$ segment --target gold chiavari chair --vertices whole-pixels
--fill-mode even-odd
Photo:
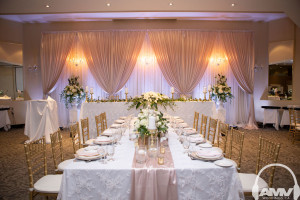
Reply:
[[[293,133],[293,145],[295,142],[299,142],[300,134],[300,110],[294,110],[294,115],[293,113],[294,119],[294,125],[295,129]]]
[[[56,173],[62,173],[67,165],[71,163],[74,160],[72,159],[64,160],[63,151],[62,136],[60,130],[59,130],[52,134],[50,134],[51,143],[52,155],[54,163]]]
[[[229,139],[229,151],[227,155],[226,153],[226,157],[233,160],[235,164],[238,171],[240,171],[241,165],[243,148],[244,140],[244,133],[238,130],[231,128],[231,131]]]
[[[229,130],[229,125],[225,123],[221,122],[219,122],[218,131],[217,142],[217,146],[221,148],[223,151],[223,153],[226,157],[227,145],[227,141],[229,133],[228,134]]]
[[[207,126],[207,121],[208,117],[202,114],[201,117],[200,131],[200,135],[201,135],[205,138],[206,138]]]
[[[89,122],[88,117],[84,119],[81,119],[81,126],[82,136],[81,134],[82,138],[82,145],[88,145],[93,144],[93,139],[90,139],[89,130]]]
[[[295,126],[294,122],[295,124],[294,117],[294,108],[289,108],[289,119],[290,123],[289,130],[290,135],[293,137],[295,130]]]
[[[96,115],[95,118],[96,128],[97,132],[97,136],[100,136],[103,131],[103,130],[102,126],[103,128],[102,121],[103,116],[101,113],[100,115]]]
[[[210,117],[209,120],[209,125],[207,133],[207,138],[206,136],[207,141],[208,141],[213,145],[214,145],[216,141],[215,142],[215,138],[217,130],[218,120],[216,119],[214,119]]]
[[[107,121],[106,112],[104,112],[103,115],[103,120],[102,118],[103,122],[102,121],[103,124],[103,130],[102,131],[106,130],[107,128]]]
[[[29,195],[29,199],[32,200],[37,194],[48,196],[57,196],[60,189],[61,181],[63,176],[58,174],[56,175],[47,175],[46,147],[45,137],[40,139],[32,142],[26,143],[24,144],[27,166],[28,164],[29,184],[29,191],[30,191]],[[44,176],[40,177],[34,184],[34,180],[43,172]]]
[[[73,151],[75,155],[76,153],[76,151],[81,148],[81,141],[79,128],[79,124],[77,121],[76,124],[71,125],[70,128],[70,132],[72,140],[73,147]]]
[[[257,175],[262,167],[269,164],[273,163],[277,163],[279,154],[280,147],[280,143],[276,144],[268,140],[263,138],[260,135],[259,140],[259,144],[258,155],[255,174],[253,174],[239,173],[239,175],[242,185],[245,196],[251,196],[252,194],[252,188],[255,182]],[[258,191],[261,191],[263,187],[264,188],[272,187],[275,170],[275,167],[271,167],[268,171],[269,178],[268,183],[261,178],[259,176],[258,185]]]
[[[198,133],[198,129],[199,117],[199,112],[195,112],[194,117],[193,127]]]

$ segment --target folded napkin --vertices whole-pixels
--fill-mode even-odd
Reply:
[[[120,120],[115,120],[115,123],[120,124],[124,123],[125,121],[126,120],[118,119]]]
[[[102,134],[107,136],[111,136],[111,135],[115,134],[116,130],[117,129],[106,129]]]
[[[98,136],[100,137],[97,137],[95,141],[98,142],[110,142],[111,140],[111,138],[103,136]]]
[[[84,149],[80,149],[76,152],[78,156],[90,157],[97,156],[99,155],[98,150],[90,150],[88,151]]]
[[[212,149],[208,150],[201,150],[196,152],[197,156],[202,157],[218,157],[222,156],[222,152],[221,152],[217,150]]]
[[[195,137],[190,137],[190,142],[195,143],[199,143],[204,141],[204,138],[199,136]]]
[[[122,116],[118,119],[124,120],[128,117],[125,116]]]
[[[121,124],[113,124],[109,127],[112,128],[118,128],[122,126]]]

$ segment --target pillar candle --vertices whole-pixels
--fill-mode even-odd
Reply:
[[[152,116],[149,116],[149,120],[148,129],[154,130],[155,128],[156,130],[156,117]]]
[[[128,93],[128,88],[126,86],[125,91],[125,93],[129,94]]]
[[[212,89],[211,85],[208,85],[208,90],[209,92],[213,90]]]
[[[203,92],[206,93],[207,92],[207,88],[205,87],[204,86]]]
[[[171,87],[171,93],[174,93],[174,87]]]
[[[89,87],[87,85],[85,91],[87,94],[89,91]]]
[[[93,88],[90,88],[90,93],[93,93]]]

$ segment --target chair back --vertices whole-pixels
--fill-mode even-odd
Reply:
[[[200,132],[201,135],[205,138],[206,138],[207,126],[207,121],[208,117],[202,114],[201,117]]]
[[[81,123],[82,137],[83,144],[90,139],[89,132],[89,124],[88,117],[84,119],[81,119]]]
[[[81,141],[79,128],[79,124],[77,121],[76,123],[70,126],[70,134],[72,139],[73,149],[74,154],[76,154],[76,151],[81,148]]]
[[[198,128],[199,118],[199,112],[195,112],[194,117],[193,128],[196,129],[197,133],[198,132]]]
[[[240,171],[241,165],[243,148],[244,140],[244,133],[238,130],[231,128],[231,131],[229,139],[229,152],[225,155],[230,159],[235,160],[237,164],[237,170]]]
[[[102,115],[102,124],[103,124],[102,128],[102,132],[106,130],[107,128],[107,121],[106,112],[103,112]]]
[[[31,142],[26,143],[25,141],[24,146],[25,152],[28,169],[29,178],[30,188],[33,188],[34,186],[34,176],[40,172],[40,170],[43,170],[44,171],[44,175],[47,175],[47,169],[46,150],[46,144],[45,137],[42,138]]]
[[[50,135],[51,143],[52,155],[54,163],[55,170],[59,169],[58,168],[58,164],[64,160],[63,153],[62,136],[60,130],[59,130]]]
[[[266,165],[273,163],[277,163],[279,154],[280,146],[281,146],[280,143],[276,144],[260,136],[259,139],[259,145],[257,162],[256,167],[256,174],[258,174],[261,168]],[[271,167],[270,171],[269,169],[269,175],[270,175],[268,184],[270,188],[273,184],[273,180],[275,171],[275,167]]]
[[[294,110],[293,112],[294,120],[294,124],[293,139],[293,145],[295,142],[299,142],[300,130],[300,110]]]
[[[209,125],[207,133],[207,135],[206,139],[211,142],[212,145],[216,144],[215,143],[215,139],[217,130],[218,120],[216,119],[214,119],[210,117],[209,120]]]
[[[97,132],[97,136],[100,136],[103,131],[102,128],[103,124],[102,126],[102,114],[98,115],[96,115],[95,118],[96,128]]]
[[[223,151],[223,153],[226,157],[227,143],[229,129],[229,125],[225,123],[221,122],[219,122],[218,130],[217,141],[217,146],[221,148]]]
[[[295,127],[294,112],[294,108],[289,108],[289,119],[290,123],[289,132],[293,133],[291,132],[295,131]]]

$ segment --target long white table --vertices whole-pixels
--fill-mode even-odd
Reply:
[[[89,130],[91,138],[95,138],[97,135],[96,133],[95,116],[101,114],[102,112],[106,112],[108,125],[111,125],[115,119],[117,119],[122,116],[127,116],[131,114],[136,114],[140,111],[135,109],[128,110],[129,105],[124,102],[116,102],[94,103],[96,102],[88,103],[84,102],[81,106],[80,115],[80,119],[89,117]],[[214,118],[218,118],[215,102],[176,102],[176,106],[173,110],[169,108],[165,110],[159,106],[159,111],[165,112],[171,115],[180,117],[187,123],[192,127],[194,118],[194,112],[196,111],[200,113],[200,119],[201,117],[201,113]]]
[[[115,160],[105,165],[98,161],[86,162],[77,160],[69,164],[64,171],[58,199],[66,200],[70,199],[74,200],[87,199],[91,200],[102,199],[108,199],[129,200],[130,196],[131,182],[132,164],[134,156],[134,143],[128,139],[128,135],[124,135],[121,141],[121,145],[117,145],[114,156]],[[171,131],[169,139],[169,144],[176,172],[176,176],[179,200],[188,199],[202,199],[235,200],[243,199],[242,187],[235,167],[224,168],[216,166],[213,162],[208,162],[190,159],[187,154],[183,154],[184,149],[178,140],[176,134]],[[148,170],[156,170],[150,168]]]

